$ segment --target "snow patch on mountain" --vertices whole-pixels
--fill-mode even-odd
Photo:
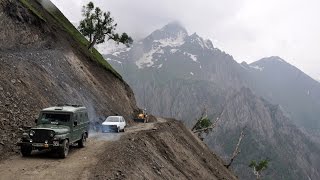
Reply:
[[[116,62],[120,64],[122,64],[122,62],[117,60],[111,59],[107,59],[107,61],[112,61]]]
[[[177,52],[178,51],[180,50],[177,49],[172,49],[169,51],[173,54]]]
[[[193,76],[195,74],[192,72],[189,73]]]
[[[131,48],[122,48],[124,49],[120,49],[118,50],[113,52],[112,55],[114,56],[118,56],[122,53],[129,51],[130,51]]]
[[[148,52],[143,54],[141,58],[136,61],[135,63],[138,67],[140,69],[146,67],[150,67],[155,63],[151,60],[153,59],[153,54],[157,52],[160,49],[158,48],[154,49],[152,49]]]
[[[199,36],[195,33],[193,34],[190,36],[189,35],[189,39],[190,37],[189,42],[193,44],[197,44],[203,49],[207,49],[214,50],[214,48],[212,43],[213,42],[208,39],[204,40],[203,38]]]
[[[155,63],[151,60],[153,59],[153,54],[155,53],[164,54],[164,52],[163,48],[168,46],[171,47],[176,47],[180,46],[185,43],[184,42],[185,37],[188,35],[182,32],[179,32],[175,38],[169,37],[171,38],[166,38],[158,40],[155,40],[153,41],[154,45],[152,49],[148,52],[143,54],[141,58],[137,61],[136,60],[136,65],[137,65],[139,69],[146,67],[150,67]],[[171,52],[175,51],[172,49],[174,51],[169,51]]]
[[[184,32],[180,32],[178,33],[176,38],[171,38],[173,37],[158,40],[154,40],[155,43],[160,43],[160,46],[164,47],[169,46],[174,47],[179,46],[183,44],[184,44],[185,40],[184,42],[185,37],[187,37],[187,34],[183,33]]]
[[[261,71],[263,71],[263,67],[255,66],[250,66],[251,68]]]
[[[198,62],[197,55],[192,54],[190,53],[184,52],[184,55],[186,55],[190,58],[195,62]]]

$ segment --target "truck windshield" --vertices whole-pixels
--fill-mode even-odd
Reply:
[[[105,120],[108,122],[119,122],[120,118],[118,117],[109,117]]]
[[[69,121],[70,121],[70,114],[64,114],[48,113],[43,113],[41,117],[41,123],[57,124],[61,123],[65,123]]]

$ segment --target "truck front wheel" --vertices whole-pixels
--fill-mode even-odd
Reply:
[[[66,139],[65,139],[62,144],[62,145],[58,150],[58,154],[60,158],[66,158],[68,154],[69,150],[69,141]]]
[[[83,137],[78,141],[78,147],[82,148],[86,146],[86,139],[87,135],[85,133],[81,136]]]

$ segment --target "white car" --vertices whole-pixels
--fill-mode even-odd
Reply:
[[[126,123],[125,119],[121,116],[109,116],[102,124],[102,132],[111,132],[109,131],[123,132],[125,131]]]

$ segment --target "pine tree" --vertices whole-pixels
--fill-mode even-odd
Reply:
[[[82,11],[84,19],[80,21],[80,24],[78,28],[81,33],[85,36],[89,38],[89,42],[88,49],[91,49],[95,44],[99,44],[104,42],[107,37],[107,41],[112,40],[118,43],[122,43],[128,46],[133,43],[133,41],[131,37],[130,37],[125,33],[121,34],[123,35],[118,35],[120,34],[114,32],[116,29],[117,25],[118,24],[114,23],[114,20],[111,16],[110,12],[103,12],[99,7],[95,7],[93,3],[89,2],[86,6],[83,6],[83,10]]]

